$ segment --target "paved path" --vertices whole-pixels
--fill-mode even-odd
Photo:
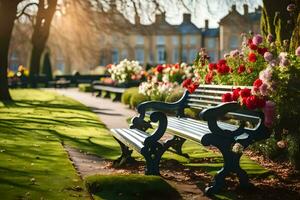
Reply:
[[[79,92],[77,88],[69,88],[67,89],[50,89],[51,91],[55,91],[65,96],[70,97],[80,102],[90,108],[95,113],[99,116],[102,122],[109,128],[128,128],[128,124],[126,120],[130,117],[136,115],[136,112],[130,109],[126,106],[123,104],[119,102],[113,102],[109,99],[105,99],[93,96],[89,93]]]

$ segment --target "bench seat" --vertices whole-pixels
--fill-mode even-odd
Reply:
[[[149,134],[140,130],[136,129],[129,129],[124,128],[120,129],[111,129],[113,136],[117,139],[123,143],[127,146],[129,146],[138,152],[141,153],[141,150],[144,146],[144,142],[147,137],[149,137]]]

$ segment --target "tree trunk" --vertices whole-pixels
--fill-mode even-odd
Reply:
[[[0,101],[8,101],[12,100],[8,89],[7,68],[8,70],[8,54],[10,41],[11,39],[14,22],[16,18],[18,1],[10,0],[11,1],[4,0],[0,0],[0,25],[1,29],[0,34]]]
[[[261,29],[264,36],[267,37],[268,34],[272,34],[275,38],[276,41],[282,45],[284,40],[288,40],[290,43],[290,50],[294,50],[298,46],[300,42],[299,33],[299,12],[300,0],[284,0],[276,1],[276,3],[272,0],[263,0],[263,7],[264,5],[261,21]],[[292,3],[296,5],[295,10],[292,12],[287,11],[287,6]],[[296,22],[298,17],[298,23]]]
[[[30,80],[32,87],[36,87],[37,82],[36,84],[35,78],[39,75],[41,67],[41,59],[49,36],[51,23],[56,10],[57,2],[57,0],[48,0],[47,2],[48,4],[49,5],[45,6],[45,1],[39,1],[38,12],[36,18],[36,22],[34,26],[34,31],[32,37],[32,45],[33,45],[30,64]]]

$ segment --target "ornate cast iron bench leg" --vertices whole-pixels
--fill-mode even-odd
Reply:
[[[118,167],[126,165],[126,164],[134,162],[135,160],[131,155],[133,151],[129,149],[129,148],[116,138],[114,136],[114,138],[119,144],[121,148],[122,153],[120,157],[116,160],[113,162],[113,166]]]
[[[187,158],[189,158],[189,155],[185,153],[182,152],[182,147],[184,143],[187,140],[178,136],[173,136],[173,138],[169,140],[166,141],[166,144],[172,148],[173,149],[174,149],[177,154],[183,156]]]
[[[222,154],[224,161],[224,163],[222,169],[215,175],[213,184],[205,189],[206,194],[209,195],[219,192],[225,184],[225,179],[232,171],[232,173],[236,173],[238,177],[240,182],[240,186],[244,188],[248,188],[252,185],[249,183],[249,179],[247,174],[240,166],[240,162],[241,154],[237,154],[233,152],[232,151],[232,145],[235,141],[232,139],[223,137],[216,134],[208,134],[204,141],[203,140],[203,145],[207,146],[208,145],[212,145],[218,148]]]

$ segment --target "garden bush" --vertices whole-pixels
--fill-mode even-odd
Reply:
[[[130,102],[131,98],[133,95],[138,93],[138,89],[137,87],[133,87],[131,88],[130,88],[124,91],[123,95],[122,93],[121,102],[124,103],[126,105],[130,105]]]
[[[176,88],[171,94],[166,97],[165,102],[169,102],[169,103],[178,101],[182,96],[184,91],[183,90],[182,88]]]
[[[92,88],[91,84],[80,84],[78,85],[79,91],[84,92],[92,92]]]
[[[130,104],[131,108],[136,108],[137,106],[138,105],[143,102],[148,101],[149,99],[148,97],[144,95],[139,93],[134,93],[136,94],[133,94],[130,100]]]

